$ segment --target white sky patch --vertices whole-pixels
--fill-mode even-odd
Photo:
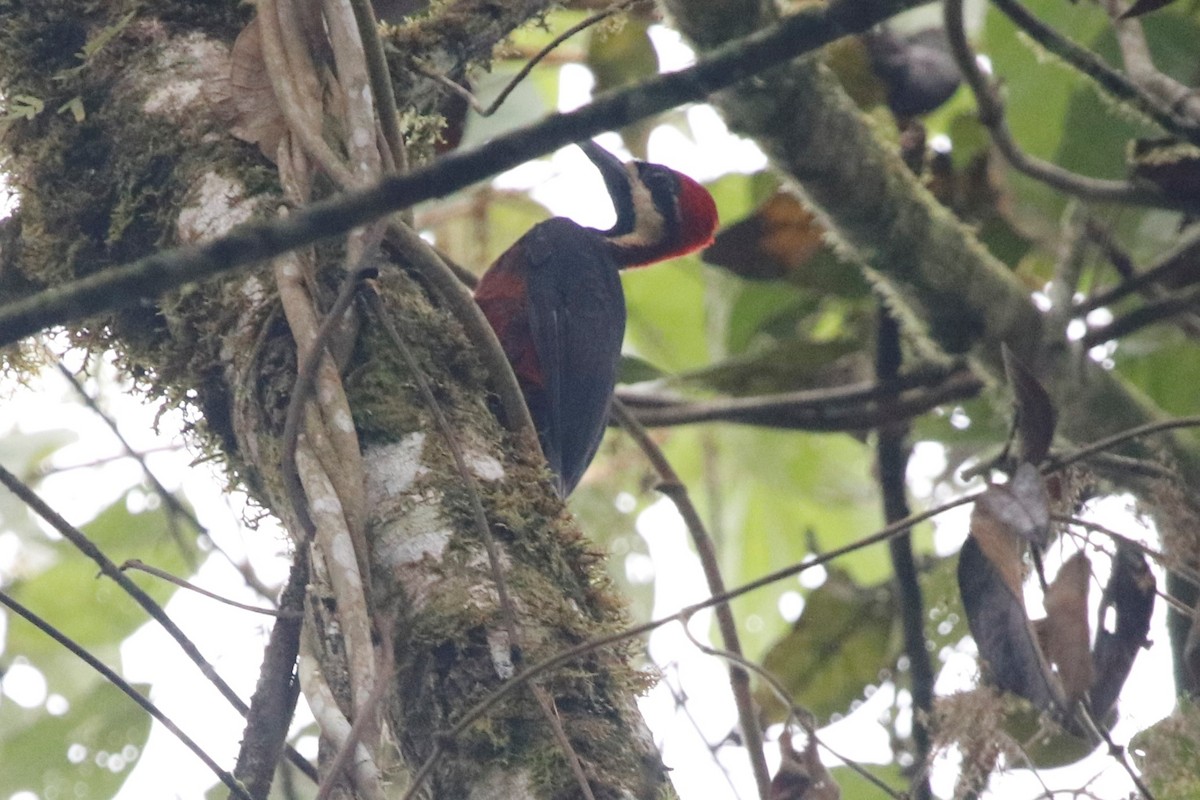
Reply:
[[[42,672],[24,660],[19,659],[6,669],[1,686],[3,695],[18,705],[28,709],[39,707],[46,701],[48,690],[46,678]]]

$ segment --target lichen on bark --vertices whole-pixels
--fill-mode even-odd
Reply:
[[[393,647],[398,676],[385,706],[406,758],[415,765],[427,754],[437,734],[523,666],[624,625],[624,612],[594,552],[553,493],[541,460],[508,442],[489,405],[480,364],[455,323],[397,263],[383,263],[379,285],[384,300],[474,467],[520,617],[521,663],[506,664],[497,643],[503,624],[491,572],[469,513],[464,487],[410,375],[370,315],[362,314],[361,334],[343,375],[367,469],[374,606],[402,612]],[[30,290],[67,282],[168,246],[218,235],[239,221],[277,214],[280,194],[273,167],[252,147],[230,137],[204,87],[224,79],[229,49],[248,12],[240,2],[183,3],[162,8],[131,2],[0,2],[0,78],[4,97],[38,97],[42,112],[9,125],[6,164],[20,190],[21,253],[10,264]],[[70,331],[75,343],[111,351],[147,396],[190,409],[192,434],[260,504],[294,525],[279,470],[283,421],[296,373],[296,355],[269,269],[257,268],[181,288],[155,304],[90,321]],[[595,651],[541,679],[599,797],[655,796],[666,781],[632,701],[647,679],[631,666],[629,645]],[[488,786],[520,785],[530,797],[575,797],[580,792],[537,705],[523,689],[478,720],[441,758],[430,782],[434,797],[487,796]],[[425,41],[430,48],[448,43],[476,61],[516,24],[548,7],[546,1],[521,4],[449,3],[437,7],[451,12]],[[340,279],[341,246],[324,245],[313,250],[319,279],[314,291],[326,302]],[[81,60],[75,57],[89,43],[102,43]],[[457,40],[448,33],[456,19],[464,26]],[[82,108],[82,119],[54,109]],[[465,13],[487,5],[484,16]]]

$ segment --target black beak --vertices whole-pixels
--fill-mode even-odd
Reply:
[[[624,164],[615,156],[589,139],[575,143],[596,167],[601,174],[613,204],[617,217],[616,223],[607,235],[619,235],[633,231],[635,224],[635,210],[630,182],[630,176]]]

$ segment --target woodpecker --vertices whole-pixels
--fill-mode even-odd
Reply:
[[[661,165],[635,161],[626,164],[591,141],[577,144],[600,172],[617,214],[616,224],[605,232],[558,217],[537,224],[501,255],[481,277],[474,298],[495,331],[520,384],[560,495],[566,497],[575,487],[598,449],[608,417],[626,323],[626,308],[619,277],[620,269],[644,266],[694,251],[711,243],[717,223],[716,205],[708,191],[693,179]]]

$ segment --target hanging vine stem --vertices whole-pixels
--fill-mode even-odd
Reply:
[[[523,65],[521,69],[505,86],[493,101],[486,107],[482,105],[472,92],[448,77],[419,62],[414,63],[414,71],[444,86],[464,99],[475,112],[484,117],[488,117],[495,113],[521,81],[525,79],[534,67],[565,41],[580,32],[639,3],[649,2],[649,0],[622,0],[588,17],[559,34]]]
[[[223,769],[205,751],[154,704],[135,689],[118,674],[65,634],[3,591],[0,591],[0,604],[8,608],[46,634],[97,672],[159,722],[200,759],[239,800],[254,800],[232,774]]]
[[[710,593],[715,596],[724,592],[725,588],[716,553],[701,517],[691,501],[687,488],[647,431],[622,402],[614,397],[610,412],[638,445],[659,476],[658,491],[670,499],[682,517],[698,554]],[[765,800],[771,796],[771,779],[764,755],[762,735],[747,672],[736,666],[730,669],[730,684],[734,696],[745,745],[761,798]],[[736,621],[728,603],[715,606],[719,629],[726,650],[741,657],[741,646]]]
[[[540,448],[535,428],[516,377],[496,335],[466,286],[427,243],[409,227],[400,223],[393,222],[388,225],[388,242],[398,249],[406,264],[428,281],[452,315],[456,318],[474,347],[488,374],[492,389],[497,394],[503,414],[502,422],[509,431],[518,435],[524,448]]]
[[[285,51],[284,31],[293,29],[300,15],[285,14],[275,0],[259,0],[257,19],[261,34],[260,38],[264,60],[274,93],[291,133],[299,139],[305,151],[328,177],[344,190],[356,188],[356,182],[352,172],[321,136],[318,125],[307,116],[306,109],[311,107],[320,108],[319,94],[310,98],[311,104],[301,101],[297,84],[307,80],[315,84],[315,71],[302,41]],[[293,40],[300,38],[298,33],[292,32],[289,38]],[[291,61],[301,63],[290,63],[286,51],[293,54]],[[286,20],[287,29],[280,21]]]
[[[469,468],[459,442],[415,357],[388,315],[377,292],[369,290],[363,293],[364,301],[384,330],[409,372],[453,459],[456,470],[468,493],[474,526],[487,554],[493,581],[506,630],[510,653],[519,654],[523,647],[517,612],[509,591],[500,552],[483,507],[477,480]],[[535,682],[530,687],[556,740],[559,744],[583,795],[588,800],[594,799],[586,774],[580,761],[558,716],[554,712],[549,694]],[[412,779],[411,792],[420,786],[427,771],[419,771]],[[520,657],[513,657],[513,663],[520,663]],[[436,743],[434,753],[441,753]]]
[[[400,127],[399,114],[389,67],[379,34],[379,24],[370,0],[350,0],[362,43],[371,89],[376,102],[376,110],[387,151],[391,154],[392,168],[399,172],[406,172],[408,168],[407,150]],[[407,213],[406,223],[411,225],[411,208]]]
[[[276,609],[256,606],[240,602],[208,590],[159,568],[147,564],[138,559],[128,559],[118,566],[122,571],[131,570],[139,571],[151,575],[185,590],[193,592],[226,605],[253,613],[279,618],[285,616],[300,616],[286,614]]]
[[[326,766],[326,777],[313,800],[327,800],[337,786],[335,778],[346,768],[349,758],[355,750],[367,726],[365,721],[374,717],[380,708],[394,677],[395,672],[394,653],[392,646],[379,647],[378,660],[375,671],[378,676],[364,705],[372,709],[372,713],[359,713],[356,717],[337,752]],[[395,614],[390,614],[377,620],[379,638],[385,642],[393,641],[395,622]]]

